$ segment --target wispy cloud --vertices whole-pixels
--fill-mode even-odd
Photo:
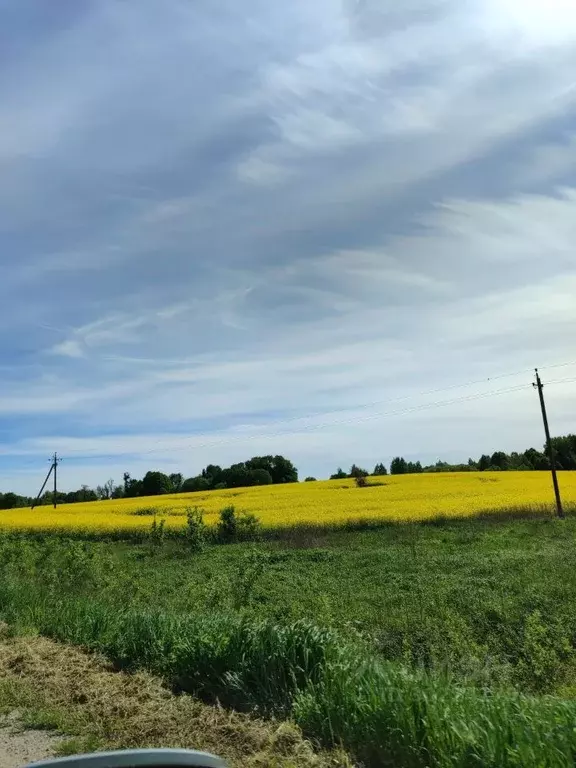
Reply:
[[[298,0],[283,7],[260,0],[224,4],[143,1],[138,7],[109,0],[93,5],[62,5],[40,23],[22,1],[0,24],[0,246],[3,374],[0,380],[1,486],[28,489],[28,469],[56,448],[69,458],[63,477],[68,486],[159,465],[193,473],[206,461],[228,462],[261,451],[289,453],[306,473],[325,475],[338,463],[384,461],[397,451],[432,459],[542,442],[531,389],[497,399],[463,401],[442,409],[397,413],[397,403],[428,404],[428,391],[520,370],[513,382],[530,382],[530,368],[574,359],[576,176],[574,121],[576,114],[576,13],[570,1],[416,0],[401,5],[369,0]],[[557,384],[549,410],[559,430],[575,429],[567,385]],[[462,392],[482,393],[482,384]]]

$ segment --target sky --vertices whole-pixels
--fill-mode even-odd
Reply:
[[[553,434],[576,432],[576,6],[572,0],[298,0],[283,4],[263,0],[0,0],[0,490],[35,493],[56,450],[63,458],[59,476],[65,490],[156,469],[192,476],[208,463],[227,464],[261,454],[286,454],[304,475],[323,477],[354,462],[370,468],[399,454],[428,463],[543,445],[543,431],[532,369],[541,368]]]

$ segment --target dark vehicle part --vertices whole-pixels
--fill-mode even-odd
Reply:
[[[24,768],[227,768],[227,764],[220,758],[212,754],[191,750],[163,749],[141,749],[104,752],[50,759],[30,764]]]

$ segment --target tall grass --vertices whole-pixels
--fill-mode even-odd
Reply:
[[[476,689],[461,687],[446,679],[410,672],[399,666],[373,660],[364,661],[344,653],[339,663],[330,665],[319,684],[313,684],[297,698],[294,707],[295,718],[306,732],[313,733],[324,742],[344,744],[358,758],[370,766],[456,766],[463,768],[471,766],[573,766],[576,751],[576,736],[574,732],[575,702],[548,697],[534,698],[512,693],[500,694],[483,693]]]
[[[461,685],[445,677],[412,670],[374,658],[366,649],[342,640],[337,634],[303,621],[280,625],[267,621],[250,621],[234,615],[193,613],[179,616],[153,611],[120,610],[82,597],[62,597],[13,576],[0,584],[0,614],[4,620],[22,628],[33,628],[50,637],[104,653],[119,669],[146,669],[161,676],[175,688],[227,706],[292,717],[309,736],[327,745],[342,745],[367,766],[453,767],[484,766],[573,766],[576,753],[576,702],[550,697],[535,698],[513,693],[487,693]]]

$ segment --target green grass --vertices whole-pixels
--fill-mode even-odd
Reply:
[[[540,520],[493,523],[474,522],[411,526],[391,526],[371,531],[316,533],[289,541],[214,547],[192,556],[181,543],[167,541],[162,548],[122,543],[85,545],[78,542],[70,543],[68,558],[75,561],[66,589],[75,591],[80,583],[97,592],[101,600],[129,609],[155,606],[173,615],[211,611],[284,623],[306,618],[370,645],[384,658],[431,669],[438,668],[479,685],[513,685],[527,692],[559,692],[572,685],[574,664],[572,649],[576,623],[570,596],[576,593],[576,519],[561,521]],[[45,556],[43,569],[57,569],[56,555]],[[62,576],[42,576],[61,589]],[[20,546],[14,556],[22,563]],[[24,570],[35,567],[25,563]]]
[[[294,718],[308,734],[328,745],[341,744],[369,766],[572,765],[576,751],[576,701],[571,701],[576,691],[576,615],[572,608],[576,585],[576,519],[565,520],[473,521],[384,527],[361,531],[305,531],[288,540],[212,547],[201,553],[190,553],[183,542],[167,541],[161,544],[94,543],[7,537],[0,540],[0,615],[11,624],[100,651],[125,669],[146,669],[162,676],[175,688],[227,706]]]

